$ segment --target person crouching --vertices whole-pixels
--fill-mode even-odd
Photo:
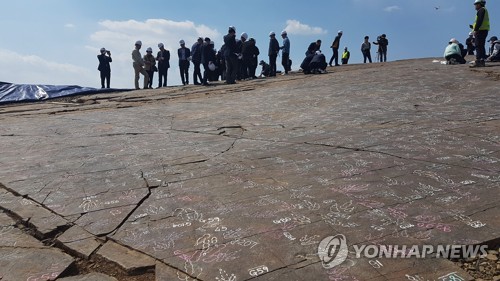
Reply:
[[[460,64],[465,64],[466,62],[462,55],[462,52],[459,46],[459,42],[454,38],[452,38],[449,42],[449,43],[445,50],[444,55],[445,58],[447,62],[447,64],[453,65]]]

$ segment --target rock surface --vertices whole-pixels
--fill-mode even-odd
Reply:
[[[443,281],[497,278],[494,254],[482,268],[494,270],[491,274],[475,276],[470,269],[477,259],[456,263],[444,258],[356,258],[353,246],[408,245],[473,245],[500,240],[500,100],[498,96],[499,64],[471,71],[467,66],[448,66],[431,63],[432,58],[380,64],[342,66],[325,75],[307,76],[299,74],[211,87],[192,86],[68,98],[65,102],[51,101],[33,104],[17,104],[0,107],[0,226],[0,280],[47,280],[58,277],[62,280],[97,280],[100,272],[118,280],[299,280],[436,280]],[[338,234],[345,235],[349,251],[346,262],[332,268],[325,268],[317,252],[322,239]]]

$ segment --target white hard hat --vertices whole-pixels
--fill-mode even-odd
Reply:
[[[216,65],[214,63],[210,62],[208,66],[211,71],[215,71],[216,67]]]
[[[160,48],[164,47],[164,44],[163,43],[159,43],[158,46],[158,48]]]
[[[474,6],[476,4],[486,4],[486,1],[484,0],[477,0],[474,2]]]
[[[142,46],[142,42],[139,40],[135,42],[135,46],[136,45]]]
[[[229,30],[234,30],[232,31],[236,32],[236,28],[233,26],[229,26]]]
[[[244,38],[246,41],[248,38],[248,34],[245,32],[243,32],[240,37]]]
[[[458,44],[458,40],[454,38],[453,38],[452,39],[451,38],[449,42],[451,43],[455,43]]]
[[[343,32],[344,31],[340,30],[339,29],[338,34],[343,34]]]
[[[146,51],[147,52],[152,52],[152,48],[150,47],[148,47]]]
[[[287,35],[287,31],[285,30],[284,29],[281,33],[281,35]]]
[[[180,40],[179,43],[181,45],[185,44],[185,41],[184,40]]]
[[[321,54],[321,51],[319,50],[315,52],[317,55]]]
[[[469,36],[473,36],[475,34],[473,32],[469,32]]]
[[[272,30],[269,34],[269,36],[275,36],[275,32],[273,31]]]

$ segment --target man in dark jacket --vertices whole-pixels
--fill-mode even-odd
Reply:
[[[247,69],[245,70],[248,74],[248,78],[253,79],[257,78],[256,75],[256,70],[258,62],[258,55],[261,53],[256,45],[256,42],[254,38],[250,38],[249,40],[243,43],[242,51],[243,59],[243,63]]]
[[[244,31],[240,36],[240,40],[237,40],[237,44],[238,64],[237,78],[238,80],[247,79],[248,77],[248,68],[242,55],[244,43],[248,43],[248,34]]]
[[[210,38],[205,38],[205,44],[203,45],[202,52],[202,63],[204,67],[204,72],[202,85],[206,86],[210,85],[208,84],[209,76],[211,75],[212,71],[210,68],[210,64],[214,64],[215,66],[216,60],[216,54],[214,48],[214,42],[209,39]]]
[[[477,11],[475,23],[471,26],[475,38],[476,54],[476,59],[475,63],[470,67],[485,67],[486,49],[485,45],[487,37],[490,29],[490,25],[489,14],[486,8],[485,9],[486,1],[484,0],[476,0],[474,3],[476,11]]]
[[[312,42],[309,46],[305,54],[307,58],[308,55],[315,55],[316,51],[320,50],[321,49],[321,45],[322,41],[320,40],[315,41],[317,42]]]
[[[320,52],[322,51],[316,51],[316,53],[313,57],[309,65],[309,66],[311,73],[316,74],[322,74],[326,73],[326,66],[327,68],[326,57]]]
[[[387,47],[389,43],[386,37],[386,34],[383,34],[377,38],[377,42],[373,42],[373,44],[378,45],[378,54],[379,62],[386,62],[387,60]]]
[[[99,61],[98,70],[100,71],[101,85],[102,88],[105,88],[105,80],[107,88],[110,88],[110,74],[111,76],[110,62],[112,62],[111,54],[110,51],[105,49],[106,48],[101,48],[100,51],[101,55],[97,55],[97,57]]]
[[[225,47],[224,51],[224,55],[226,63],[226,84],[236,84],[236,79],[238,60],[236,53],[237,49],[236,42],[236,30],[234,26],[230,26],[228,30],[228,34],[224,36],[224,43]]]
[[[194,43],[191,49],[192,62],[194,66],[193,79],[195,85],[200,85],[201,80],[202,82],[201,68],[200,70],[201,58],[201,50],[203,43],[203,38],[199,37],[196,43]],[[198,78],[199,80],[200,82],[198,82]]]
[[[158,88],[167,86],[167,82],[168,70],[170,67],[170,62],[169,64],[170,56],[170,52],[164,48],[164,44],[159,42],[158,46],[160,50],[157,54],[156,60],[158,61],[158,67],[159,81]]]
[[[277,40],[274,32],[270,32],[269,36],[270,38],[269,49],[268,53],[269,57],[270,71],[270,77],[275,77],[276,75],[277,67],[276,62],[278,54],[280,50],[279,42]]]
[[[465,42],[467,47],[467,54],[470,55],[474,55],[475,47],[474,43],[475,39],[474,40],[473,32],[470,32],[468,37]]]
[[[181,80],[184,86],[189,84],[189,72],[188,74],[190,62],[189,64],[189,60],[190,56],[191,56],[190,49],[185,46],[185,42],[184,40],[180,40],[180,44],[181,48],[178,49],[179,65],[181,77]]]
[[[339,54],[340,41],[343,34],[344,33],[340,30],[339,29],[338,34],[335,38],[330,48],[332,48],[333,52],[333,54],[329,62],[329,65],[331,68],[332,64],[332,63],[335,59],[335,66],[339,66],[338,62]]]

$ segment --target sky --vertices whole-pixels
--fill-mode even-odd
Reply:
[[[472,0],[318,0],[314,1],[264,0],[241,1],[215,0],[166,1],[162,0],[137,1],[121,0],[26,0],[22,1],[2,0],[0,55],[0,81],[22,84],[75,85],[100,88],[97,56],[101,47],[111,50],[113,61],[111,65],[111,88],[133,88],[133,73],[131,54],[136,40],[143,40],[142,56],[147,47],[152,47],[155,55],[158,50],[157,45],[161,41],[171,53],[171,67],[168,74],[169,85],[180,85],[177,51],[179,39],[184,39],[190,48],[198,37],[210,37],[215,43],[215,49],[220,48],[229,25],[236,26],[237,38],[244,31],[256,40],[261,53],[259,59],[268,61],[267,52],[269,40],[268,33],[273,31],[279,34],[283,29],[288,32],[291,45],[292,69],[298,69],[308,45],[320,38],[323,42],[322,50],[329,60],[332,53],[330,46],[339,29],[344,32],[341,42],[341,48],[348,47],[351,52],[350,64],[363,62],[360,47],[364,36],[369,35],[371,42],[384,32],[389,40],[388,61],[405,59],[441,56],[449,40],[456,37],[460,42],[464,42],[470,32],[468,25],[474,22],[475,12]],[[500,34],[500,15],[494,13],[500,11],[500,0],[489,0],[487,4],[491,20],[490,36]],[[372,58],[376,57],[376,46],[372,46]],[[158,78],[156,73],[153,86],[157,85]],[[278,58],[278,70],[283,69]],[[190,77],[194,68],[191,64]]]

